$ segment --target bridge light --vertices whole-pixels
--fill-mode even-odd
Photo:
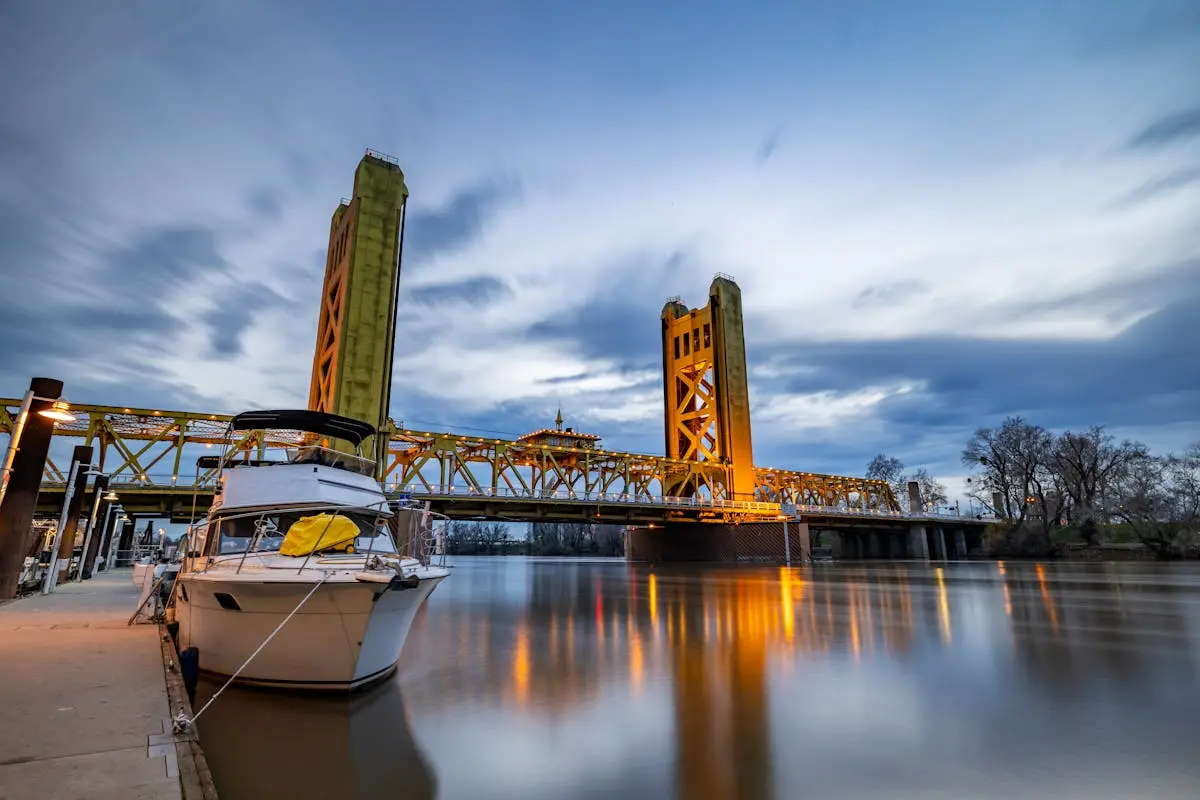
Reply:
[[[50,408],[44,409],[38,412],[42,416],[53,420],[57,422],[73,422],[77,419],[75,415],[70,412],[70,407],[68,402],[62,399],[58,399],[53,402]]]

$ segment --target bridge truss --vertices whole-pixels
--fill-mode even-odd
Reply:
[[[857,478],[763,468],[757,469],[754,497],[726,498],[726,467],[720,464],[680,460],[651,455],[551,445],[457,434],[400,429],[392,431],[380,478],[389,491],[435,500],[442,509],[466,515],[519,519],[541,519],[571,517],[634,521],[681,519],[727,521],[778,517],[782,504],[803,509],[886,516],[899,515],[900,508],[886,483]],[[95,461],[130,510],[179,516],[197,496],[211,496],[215,470],[198,470],[196,458],[220,451],[227,441],[229,415],[91,405],[72,405],[77,421],[57,424],[43,489],[49,503],[62,492],[70,449],[56,444],[81,439],[97,448]],[[247,458],[261,458],[267,449],[298,445],[300,434],[286,431],[238,431],[234,448]],[[10,433],[21,400],[0,398],[0,434]]]

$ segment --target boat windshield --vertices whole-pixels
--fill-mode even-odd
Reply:
[[[263,514],[220,519],[215,523],[219,525],[216,545],[209,550],[210,555],[242,554],[248,551],[257,553],[279,551],[286,535],[291,526],[305,516],[312,516],[315,512],[272,512]],[[366,512],[344,512],[337,512],[351,520],[359,527],[359,533],[353,549],[358,553],[396,554],[396,547],[385,520]]]

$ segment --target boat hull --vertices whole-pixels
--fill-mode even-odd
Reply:
[[[349,580],[324,582],[313,592],[313,581],[248,581],[222,578],[208,573],[180,574],[176,605],[180,648],[197,647],[200,667],[204,672],[227,677],[236,674],[239,683],[283,688],[342,691],[357,689],[384,679],[394,671],[415,614],[445,575],[426,576],[410,587],[404,582],[378,583]],[[299,609],[241,671],[237,671],[298,605]],[[313,595],[300,605],[311,590]]]

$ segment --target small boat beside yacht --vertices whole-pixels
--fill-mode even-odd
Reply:
[[[394,671],[415,614],[449,571],[430,562],[421,511],[391,506],[381,485],[374,478],[374,461],[361,456],[361,444],[376,431],[367,423],[319,411],[248,411],[231,419],[226,453],[208,463],[218,469],[214,501],[206,516],[189,528],[187,549],[172,597],[180,649],[198,648],[200,670],[246,683],[283,688],[353,690],[384,679]],[[296,431],[299,441],[284,460],[252,460],[232,445],[235,431]],[[328,447],[331,438],[349,445],[353,452]]]

